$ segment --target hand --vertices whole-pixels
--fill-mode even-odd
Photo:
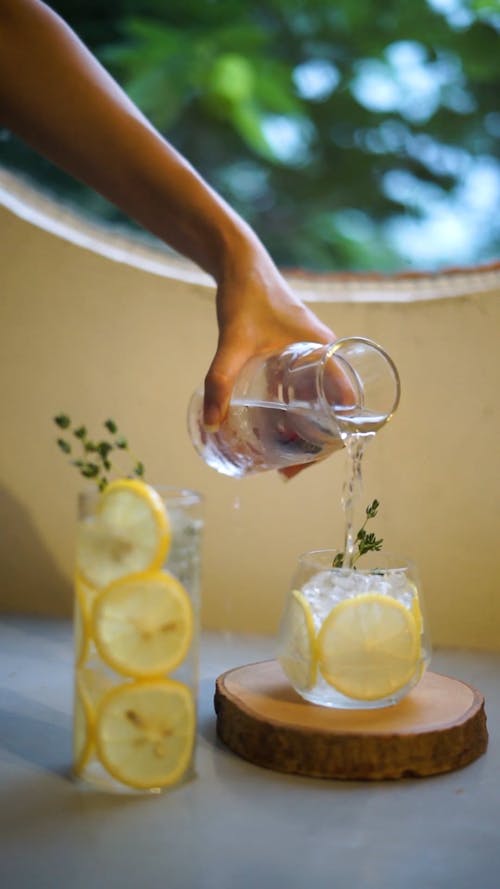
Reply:
[[[232,390],[242,366],[253,356],[278,350],[293,342],[310,341],[324,344],[336,340],[334,332],[317,318],[291,291],[288,285],[258,240],[253,236],[234,252],[217,285],[217,313],[219,328],[219,338],[216,352],[205,379],[204,422],[209,429],[214,430],[221,424],[227,412]],[[296,466],[279,470],[283,478],[292,478],[305,466]]]
[[[226,415],[232,390],[240,370],[250,357],[281,349],[291,342],[309,341],[328,344],[336,339],[334,332],[324,324],[295,296],[261,244],[253,237],[230,257],[230,268],[225,270],[217,285],[217,312],[219,336],[217,349],[205,379],[204,421],[206,426],[213,429],[218,427]]]

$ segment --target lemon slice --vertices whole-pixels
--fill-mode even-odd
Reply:
[[[88,607],[86,599],[77,579],[75,587],[74,606],[73,622],[75,662],[78,667],[85,661],[88,653],[89,642],[88,619]]]
[[[98,755],[104,767],[117,781],[137,789],[149,789],[165,787],[175,783],[183,776],[191,760],[195,734],[195,708],[192,694],[187,686],[173,680],[158,679],[141,681],[116,687],[105,696],[99,708],[96,730],[96,744]]]
[[[99,671],[89,668],[82,668],[77,670],[76,676],[74,698],[73,729],[73,739],[74,771],[79,775],[88,763],[94,747],[94,736],[95,718],[97,707],[104,694],[109,691],[112,685],[111,679]]]
[[[300,591],[292,590],[280,629],[278,649],[278,660],[285,674],[295,688],[301,691],[309,689],[315,684],[317,673],[317,664],[314,622],[308,601]]]
[[[318,639],[318,651],[319,665],[325,680],[339,692],[351,698],[366,701],[384,698],[404,687],[414,675],[419,666],[420,654],[419,633],[413,614],[400,602],[390,597],[375,593],[365,593],[346,600],[334,607],[323,624]]]
[[[97,669],[94,667],[85,667],[77,670],[79,688],[81,695],[84,700],[86,709],[91,718],[91,722],[95,722],[95,715],[99,704],[104,695],[113,687],[113,680],[102,669]]]
[[[83,770],[89,759],[93,744],[93,725],[92,714],[87,700],[82,690],[78,676],[75,682],[73,720],[73,767],[76,774],[80,774]]]
[[[77,564],[85,579],[94,587],[101,588],[122,576],[140,571],[160,568],[166,559],[171,539],[170,525],[164,504],[154,488],[137,479],[118,479],[107,486],[100,498],[95,516],[83,520],[80,525],[77,544]]]
[[[91,653],[91,622],[90,618],[92,606],[95,599],[98,594],[98,590],[88,584],[83,577],[78,571],[75,578],[74,613],[74,640],[75,662],[77,667],[81,667],[85,662]]]
[[[419,637],[423,631],[423,617],[421,609],[419,596],[416,587],[414,587],[414,594],[412,599],[411,608],[411,612],[415,621],[416,626]]]
[[[192,608],[188,593],[179,581],[168,572],[142,572],[116,581],[104,589],[94,604],[92,622],[94,640],[99,653],[106,663],[121,674],[137,678],[158,676],[173,671],[186,656],[191,642],[193,630]]]

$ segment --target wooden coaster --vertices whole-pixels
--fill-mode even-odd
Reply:
[[[214,703],[217,716],[217,731],[221,740],[238,755],[256,764],[273,770],[323,778],[380,780],[414,776],[422,777],[451,771],[469,764],[486,751],[488,740],[483,696],[474,688],[458,680],[428,671],[408,696],[395,706],[371,710],[339,710],[313,705],[305,701],[291,688],[277,661],[266,661],[229,670],[217,679]]]

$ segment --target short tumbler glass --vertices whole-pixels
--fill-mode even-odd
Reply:
[[[171,543],[164,564],[153,571],[132,573],[100,588],[90,583],[78,565],[75,572],[74,631],[75,664],[73,740],[73,775],[88,784],[108,791],[138,793],[158,793],[194,777],[200,605],[200,553],[203,524],[201,495],[191,490],[157,486],[152,490],[166,509],[171,531]],[[169,633],[177,631],[175,623],[184,620],[176,613],[165,616],[171,606],[160,599],[165,581],[174,589],[174,610],[181,603],[190,632],[181,656],[171,669],[152,675],[141,675],[140,671],[113,662],[103,647],[99,622],[106,596],[110,603],[105,610],[106,629],[115,634],[119,644],[153,645],[160,660]],[[79,495],[77,543],[79,547],[84,535],[100,533],[98,520],[100,496],[94,489]],[[141,596],[141,584],[146,578],[144,602]],[[117,535],[116,546],[124,545]]]
[[[337,553],[333,550],[316,550],[301,555],[286,600],[278,637],[277,657],[286,676],[296,691],[307,701],[327,707],[346,709],[372,709],[396,704],[418,683],[430,661],[431,650],[420,585],[415,567],[410,561],[378,553],[363,554],[361,564],[348,568],[332,566]]]

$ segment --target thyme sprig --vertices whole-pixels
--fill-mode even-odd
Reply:
[[[381,551],[384,539],[378,539],[374,533],[366,531],[366,526],[368,521],[376,516],[380,505],[379,501],[375,499],[366,509],[365,514],[365,520],[362,526],[358,531],[356,536],[355,543],[357,546],[357,550],[353,555],[351,562],[351,567],[353,567],[360,557],[366,553],[373,551]],[[336,568],[340,568],[344,566],[345,552],[337,553],[332,563],[332,567]]]
[[[127,473],[120,471],[120,475],[134,475],[138,477],[143,477],[145,472],[144,464],[133,455],[129,448],[128,441],[120,432],[116,423],[113,419],[108,419],[102,424],[107,433],[100,439],[90,438],[86,425],[73,425],[71,419],[67,414],[61,413],[53,418],[55,423],[60,430],[64,430],[66,437],[57,437],[57,445],[65,455],[74,456],[76,446],[80,454],[70,461],[85,479],[94,479],[100,491],[104,490],[109,480],[109,476],[113,469],[111,454],[116,464],[116,455],[127,453],[132,466],[131,471]],[[76,442],[68,438],[71,434]]]

